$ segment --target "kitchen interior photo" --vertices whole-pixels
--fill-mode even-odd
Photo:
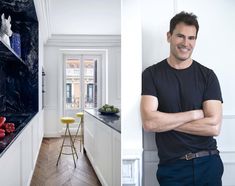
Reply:
[[[47,185],[121,185],[121,54],[121,0],[84,1],[78,0],[39,0],[1,0],[0,5],[1,22],[0,49],[0,171],[1,185],[8,186]]]

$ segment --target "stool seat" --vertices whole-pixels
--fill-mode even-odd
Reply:
[[[61,117],[61,122],[64,124],[70,124],[75,122],[75,118],[71,117]]]
[[[84,115],[84,113],[83,112],[80,112],[76,113],[76,116],[79,117],[83,117]]]

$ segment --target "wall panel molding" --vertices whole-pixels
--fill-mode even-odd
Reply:
[[[121,45],[121,36],[119,35],[79,35],[73,34],[75,35],[61,34],[52,34],[52,35],[48,40],[46,44],[46,46],[63,46],[63,47],[67,46],[72,47],[70,46],[83,47],[120,47]]]
[[[223,119],[235,119],[235,114],[225,114],[224,116],[223,114]]]

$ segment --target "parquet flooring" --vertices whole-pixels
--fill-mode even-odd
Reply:
[[[60,147],[62,143],[62,138],[44,138],[42,143],[36,165],[30,186],[101,186],[101,185],[87,157],[85,153],[81,153],[79,150],[80,144],[79,146],[79,141],[76,141],[75,146],[78,152],[78,158],[76,161],[77,168],[74,168],[74,164],[72,156],[68,155],[61,155],[61,157],[58,166],[56,166],[57,159],[59,154]],[[71,152],[69,148],[64,150],[66,151]]]

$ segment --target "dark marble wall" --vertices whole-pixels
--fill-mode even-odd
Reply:
[[[21,20],[32,22],[34,21],[37,22],[37,19],[36,12],[33,0],[1,0],[0,3],[0,11],[1,13],[4,12],[6,16],[7,15],[12,15],[10,16],[15,19],[12,20],[23,21]]]
[[[11,17],[12,31],[20,34],[21,44],[21,60],[17,56],[10,54],[12,53],[11,49],[10,52],[5,46],[0,47],[0,113],[30,113],[38,111],[38,23],[36,13],[33,2],[33,0],[26,0],[22,1],[16,0],[0,0],[0,14],[5,13],[6,16],[10,15]]]
[[[5,90],[6,92],[5,84],[5,80],[4,82],[5,77],[5,73],[1,64],[0,62],[0,113],[5,111]]]

